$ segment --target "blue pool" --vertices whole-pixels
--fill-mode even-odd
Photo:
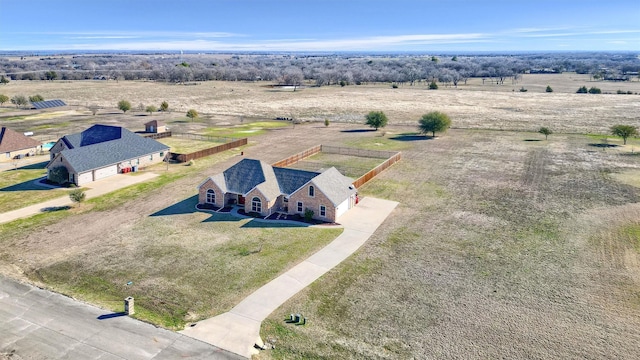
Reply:
[[[42,150],[47,151],[48,151],[54,146],[56,142],[47,142],[42,145]]]

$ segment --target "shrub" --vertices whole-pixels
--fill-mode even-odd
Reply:
[[[545,90],[545,92],[549,93],[553,92],[553,89],[548,85]]]
[[[329,119],[325,119],[324,122],[325,127],[327,127],[331,124],[330,123]]]
[[[392,83],[392,88],[395,89],[399,88],[398,87],[398,85],[394,83],[393,85]]]
[[[522,92],[527,92],[528,90],[523,87],[521,87],[519,91]]]
[[[437,90],[438,88],[438,86],[435,81],[432,81],[429,85],[429,89],[432,90]]]
[[[592,87],[587,91],[591,94],[602,94],[601,89],[594,87]]]
[[[44,101],[44,99],[41,95],[37,94],[38,95],[31,96],[29,97],[29,101],[32,102],[37,102]]]
[[[587,90],[586,86],[583,86],[579,88],[576,93],[588,93],[588,88]]]
[[[77,188],[69,193],[69,196],[72,202],[77,203],[79,204],[85,200],[86,196],[85,192],[81,189]]]
[[[59,166],[53,168],[49,170],[49,174],[48,179],[53,182],[58,184],[62,184],[68,181],[69,174],[67,168],[63,166]]]
[[[308,208],[307,208],[304,213],[304,219],[306,222],[310,222],[313,218],[314,214],[314,211]]]

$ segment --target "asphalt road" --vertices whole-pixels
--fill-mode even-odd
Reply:
[[[116,314],[85,304],[55,293],[0,277],[0,359],[20,360],[25,359],[80,359],[84,360],[149,359],[159,360],[170,359],[242,359],[242,357],[195,339],[148,324],[120,314]]]

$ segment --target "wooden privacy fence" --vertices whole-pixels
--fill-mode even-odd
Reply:
[[[306,158],[321,152],[362,157],[379,158],[385,158],[386,160],[382,163],[355,180],[353,184],[357,189],[388,168],[392,165],[401,160],[401,152],[384,151],[376,150],[371,150],[348,148],[322,145],[318,145],[272,164],[273,167],[285,167],[290,166]]]
[[[360,187],[383,171],[390,167],[392,165],[397,162],[401,159],[401,152],[397,152],[386,160],[381,164],[377,166],[353,182],[353,184],[356,188]]]
[[[308,149],[272,164],[273,167],[286,167],[296,163],[306,158],[321,152],[322,145],[318,145]]]
[[[147,138],[156,139],[158,139],[170,137],[172,136],[172,133],[170,132],[164,132],[160,133],[153,133],[141,135]]]
[[[187,154],[170,153],[170,159],[173,161],[181,162],[181,163],[190,161],[196,159],[211,155],[234,148],[245,145],[249,142],[247,138],[243,138],[234,141],[219,145],[209,148],[191,153]]]

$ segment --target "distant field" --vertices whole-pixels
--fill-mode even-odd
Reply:
[[[502,130],[532,130],[542,126],[552,127],[556,132],[603,133],[614,123],[639,123],[636,115],[640,110],[640,95],[616,95],[617,89],[640,94],[640,82],[591,82],[588,75],[566,74],[552,75],[547,74],[525,75],[516,84],[507,79],[504,85],[482,84],[482,79],[470,79],[467,85],[429,90],[424,82],[415,86],[403,85],[393,90],[389,84],[338,86],[310,87],[296,91],[276,91],[263,87],[261,83],[237,82],[204,82],[194,86],[149,82],[119,81],[84,81],[66,82],[14,81],[1,89],[7,96],[39,94],[46,99],[63,99],[86,118],[87,122],[115,122],[142,129],[143,123],[152,118],[174,123],[171,128],[182,132],[199,131],[223,123],[239,124],[241,116],[247,120],[283,117],[314,121],[349,122],[363,123],[365,113],[374,110],[382,110],[390,117],[390,124],[414,124],[424,113],[434,110],[444,111],[452,117],[454,127],[475,128],[488,128]],[[133,110],[125,114],[117,110],[116,103],[123,98],[134,104],[156,104],[168,100],[170,112],[148,116],[144,112]],[[595,95],[575,93],[580,86],[595,87],[612,94]],[[201,115],[201,119],[192,123],[185,118],[186,110],[195,108]],[[95,118],[85,108],[89,105],[98,105],[102,108]],[[8,116],[23,116],[24,110],[4,113]],[[544,90],[548,84],[555,91],[547,94]],[[17,126],[28,127],[26,122],[16,122]],[[519,92],[523,86],[528,92]]]

